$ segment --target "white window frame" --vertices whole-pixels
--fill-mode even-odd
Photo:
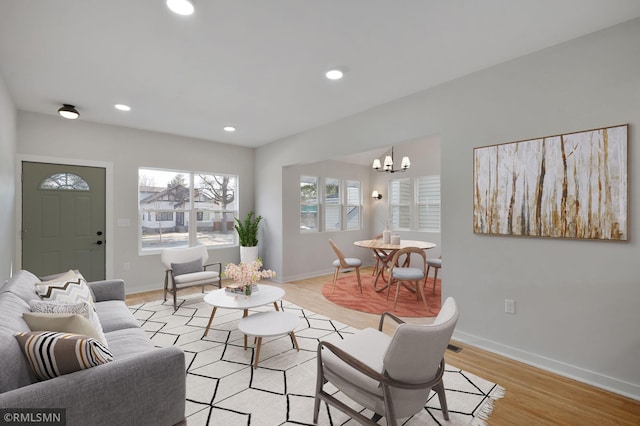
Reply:
[[[300,221],[300,232],[302,233],[354,231],[362,229],[362,214],[363,210],[362,199],[362,182],[354,179],[343,179],[327,177],[302,175],[299,177],[300,187],[311,180],[315,180],[317,194],[316,195],[316,202],[303,202],[301,193],[301,205],[299,213]],[[315,207],[317,211],[315,229],[307,229],[307,222],[303,221],[302,213],[305,207]],[[326,188],[329,181],[337,181],[339,194],[336,200],[328,203]],[[358,190],[357,203],[350,203],[348,197],[349,185],[354,183]],[[326,223],[329,217],[336,217],[335,213],[329,215],[328,208],[335,208],[338,212],[338,217],[336,220],[339,226],[329,228]],[[349,223],[348,219],[349,211],[353,208],[358,208],[358,216],[357,227],[348,227],[353,226],[353,222]]]
[[[430,175],[411,178],[401,178],[389,180],[388,188],[389,200],[389,221],[392,229],[402,231],[440,232],[441,222],[441,214],[440,175]],[[396,187],[403,183],[409,185],[407,191],[408,195],[407,202],[401,202]],[[433,218],[426,227],[421,227],[420,218],[420,214],[432,214]],[[420,188],[425,185],[430,185],[432,188],[428,195],[420,195]],[[407,213],[404,218],[397,217],[398,212],[404,208]],[[402,218],[410,226],[397,226]]]
[[[202,243],[198,238],[198,222],[197,217],[199,212],[208,217],[214,217],[218,215],[227,214],[229,219],[232,223],[238,215],[239,185],[239,179],[238,175],[232,175],[209,172],[201,172],[167,169],[162,169],[150,167],[138,167],[138,179],[143,171],[170,173],[183,176],[188,181],[189,199],[188,205],[181,209],[143,208],[139,199],[138,206],[138,251],[140,255],[156,254],[169,247],[192,247]],[[178,213],[183,213],[188,227],[186,244],[180,242],[176,245],[147,248],[143,246],[143,224],[146,215],[148,222],[159,213],[172,213],[174,224]],[[222,209],[204,208],[197,206],[195,180],[195,175],[204,175],[234,178],[235,182],[235,196],[232,204],[233,208]],[[228,243],[203,244],[209,249],[215,249],[231,247],[239,245],[237,234],[233,229],[229,231]],[[140,194],[140,181],[138,181],[138,194]]]

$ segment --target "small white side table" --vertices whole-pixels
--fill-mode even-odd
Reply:
[[[299,351],[299,347],[293,330],[298,326],[300,319],[297,315],[288,312],[278,311],[271,311],[253,314],[245,317],[240,320],[238,324],[238,329],[246,335],[253,336],[257,338],[256,352],[254,362],[254,370],[258,366],[260,351],[263,337],[270,337],[285,334],[289,334],[297,351]],[[247,349],[246,338],[244,349]]]

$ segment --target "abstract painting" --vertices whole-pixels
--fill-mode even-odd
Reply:
[[[628,193],[627,171],[628,167],[627,153],[628,125],[610,127],[483,147],[474,148],[474,180],[473,221],[474,233],[482,234],[622,241],[628,241],[627,203]]]

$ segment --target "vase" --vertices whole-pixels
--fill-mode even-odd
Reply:
[[[249,264],[258,259],[258,246],[248,247],[240,246],[240,256],[241,262],[245,264]]]
[[[244,286],[244,292],[245,296],[250,296],[252,293],[252,284],[248,284]]]

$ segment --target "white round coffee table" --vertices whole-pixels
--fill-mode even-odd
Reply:
[[[268,337],[289,334],[297,351],[299,351],[299,347],[293,330],[298,326],[300,319],[298,316],[292,313],[279,311],[261,312],[244,317],[238,324],[238,329],[246,335],[253,336],[257,338],[255,357],[254,362],[254,370],[258,366],[260,351],[263,337]],[[245,338],[245,351],[247,347]]]
[[[250,296],[228,292],[224,288],[220,289],[214,290],[205,295],[204,301],[213,306],[212,312],[203,336],[207,336],[209,330],[217,309],[217,308],[238,309],[244,310],[244,317],[246,317],[249,309],[273,303],[277,312],[279,309],[276,302],[284,296],[285,292],[282,288],[270,285],[258,284],[258,290],[253,292]]]

